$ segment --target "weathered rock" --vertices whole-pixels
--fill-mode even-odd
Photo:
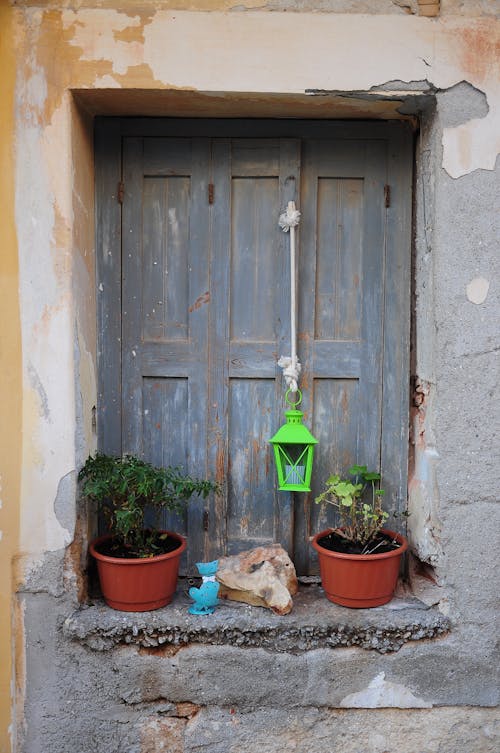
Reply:
[[[296,594],[298,589],[298,583],[294,566],[287,553],[278,543],[264,547],[259,547],[245,551],[237,555],[221,558],[216,576],[221,585],[219,596],[257,606],[267,607],[277,614],[282,615],[289,613],[293,605],[292,596]]]

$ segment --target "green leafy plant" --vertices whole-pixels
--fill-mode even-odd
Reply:
[[[85,497],[96,504],[105,516],[109,531],[117,545],[129,551],[131,557],[152,557],[160,550],[159,542],[162,536],[156,529],[156,525],[147,527],[145,523],[146,513],[156,521],[163,509],[183,514],[188,500],[194,495],[199,495],[205,499],[211,491],[217,491],[218,485],[210,481],[192,478],[182,472],[179,467],[156,467],[149,463],[132,455],[115,457],[100,453],[96,453],[95,457],[89,456],[79,473],[78,478],[82,483],[82,492]]]
[[[353,465],[348,472],[354,479],[343,479],[337,474],[330,476],[326,483],[326,489],[314,499],[317,504],[329,503],[338,509],[340,517],[340,525],[333,530],[336,534],[349,541],[358,543],[368,550],[370,544],[381,530],[389,514],[382,509],[382,498],[385,493],[380,487],[381,474],[376,472],[368,471],[367,466]]]

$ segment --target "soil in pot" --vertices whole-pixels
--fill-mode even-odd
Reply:
[[[332,530],[329,534],[318,539],[317,543],[322,547],[330,551],[346,554],[379,554],[392,551],[397,549],[402,545],[395,538],[387,534],[379,532],[371,541],[365,544],[350,541]]]
[[[123,544],[124,543],[111,537],[109,538],[104,538],[96,544],[95,548],[98,553],[110,557],[125,559],[148,559],[133,549],[133,547]],[[150,541],[151,551],[149,557],[168,553],[174,551],[180,547],[182,543],[179,539],[165,532],[160,531],[156,531],[152,533]]]

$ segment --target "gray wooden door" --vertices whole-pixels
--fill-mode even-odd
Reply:
[[[290,500],[279,505],[268,441],[280,419],[281,385],[276,364],[279,348],[288,346],[287,288],[290,284],[285,241],[276,224],[281,209],[295,194],[299,162],[299,142],[291,140],[209,139],[128,139],[124,146],[124,181],[127,193],[123,208],[122,391],[122,451],[140,454],[156,464],[180,464],[195,475],[216,477],[224,491],[208,506],[196,500],[189,507],[186,530],[193,556],[216,556],[227,547],[231,551],[279,540],[291,547]],[[165,518],[165,524],[180,528],[181,521]]]
[[[308,509],[296,515],[295,541],[296,563],[301,572],[311,570],[312,548],[300,546],[300,542],[331,524],[331,508],[322,509],[311,502],[332,472],[345,472],[355,461],[377,469],[380,465],[384,272],[384,190],[386,170],[385,144],[378,141],[358,141],[338,142],[321,140],[304,142],[301,206],[303,216],[300,228],[299,321],[300,354],[304,367],[304,406],[319,444],[314,470],[311,497],[305,500]]]
[[[398,385],[407,383],[408,278],[409,258],[407,243],[401,244],[401,226],[409,227],[409,195],[392,216],[386,204],[388,178],[409,173],[398,139],[375,138],[299,138],[295,131],[285,138],[169,137],[130,135],[123,139],[122,277],[121,296],[108,310],[121,309],[121,451],[139,453],[156,464],[178,463],[194,474],[219,479],[223,492],[209,501],[194,500],[185,522],[166,517],[164,523],[188,534],[190,562],[280,540],[292,555],[299,573],[317,572],[308,537],[327,522],[312,501],[329,475],[359,461],[383,470],[394,506],[403,501],[406,478],[407,390]],[[299,354],[303,367],[301,383],[306,421],[319,441],[313,473],[313,491],[309,495],[278,492],[269,439],[283,421],[285,390],[277,359],[289,353],[289,239],[278,227],[278,217],[293,198],[303,214],[298,234]],[[389,401],[384,384],[395,389]]]

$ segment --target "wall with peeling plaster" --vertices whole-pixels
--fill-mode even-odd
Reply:
[[[498,189],[500,138],[500,27],[497,2],[442,0],[440,17],[424,18],[415,1],[328,0],[313,4],[200,2],[68,2],[1,4],[1,27],[10,31],[0,50],[2,90],[13,93],[2,102],[2,190],[6,229],[2,242],[2,322],[9,322],[1,389],[8,403],[3,434],[10,441],[0,470],[7,500],[0,512],[2,573],[13,571],[12,619],[17,628],[12,664],[10,626],[3,626],[0,648],[0,750],[70,752],[95,750],[94,730],[107,730],[118,750],[162,750],[154,732],[178,730],[170,750],[191,751],[200,735],[196,719],[206,719],[206,751],[231,750],[226,708],[214,699],[204,702],[203,680],[187,700],[162,685],[163,700],[152,702],[148,687],[160,670],[139,653],[117,648],[99,683],[98,708],[90,705],[105,659],[65,644],[60,625],[85,597],[86,518],[76,501],[75,471],[96,442],[91,411],[96,402],[96,362],[92,119],[97,114],[272,116],[276,117],[409,118],[420,125],[416,144],[412,456],[408,527],[415,554],[413,589],[427,603],[435,603],[453,619],[449,637],[400,650],[394,658],[369,657],[362,649],[351,649],[347,662],[341,648],[311,653],[302,663],[287,654],[285,672],[291,687],[319,680],[327,707],[374,705],[378,696],[389,706],[410,705],[413,716],[385,718],[396,730],[433,711],[437,729],[475,730],[476,751],[492,752],[496,746],[489,712],[438,711],[440,706],[490,706],[496,702],[493,666],[495,572],[489,562],[490,540],[496,516],[499,415],[495,400],[498,378]],[[284,726],[288,711],[274,700],[252,721],[251,686],[240,728],[247,751],[256,750],[255,724],[268,729]],[[176,660],[174,684],[182,686],[195,662],[209,679],[229,656],[222,649],[186,647],[186,662]],[[308,750],[317,750],[339,720],[325,711]],[[128,686],[138,682],[126,672],[131,662],[141,680],[136,703],[124,701]],[[231,654],[232,666],[252,671],[249,650]],[[378,724],[370,711],[351,712],[351,724]],[[304,720],[314,714],[307,692],[297,702]],[[244,696],[231,682],[221,695],[230,703]],[[449,662],[468,668],[471,682],[455,678]],[[259,675],[259,690],[266,698],[266,673]],[[454,737],[437,749],[452,753]],[[390,749],[378,737],[372,751]],[[177,708],[182,701],[193,701],[193,710]],[[12,714],[18,742],[8,730]]]

